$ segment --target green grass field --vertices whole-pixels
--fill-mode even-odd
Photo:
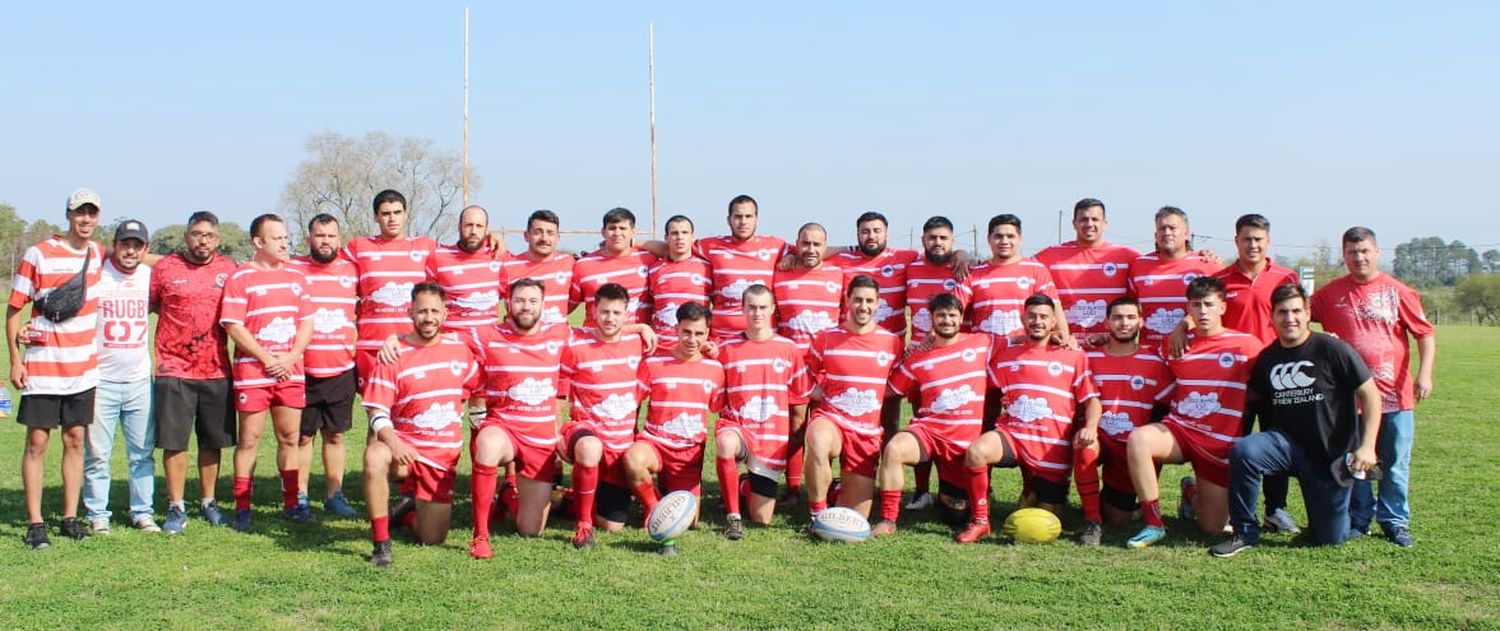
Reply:
[[[502,530],[491,561],[468,559],[467,476],[460,480],[456,530],[445,546],[422,548],[397,538],[395,566],[381,571],[368,566],[368,532],[365,520],[330,518],[315,507],[316,523],[293,526],[273,515],[279,498],[271,443],[262,445],[256,491],[256,528],[250,535],[210,527],[195,518],[182,536],[142,535],[117,522],[115,535],[77,542],[57,540],[49,551],[33,552],[21,545],[24,523],[18,464],[24,430],[10,419],[0,424],[0,453],[10,453],[0,475],[0,629],[47,628],[789,628],[793,627],[954,628],[1082,627],[1137,628],[1500,628],[1500,494],[1491,492],[1500,475],[1487,409],[1497,373],[1490,361],[1500,353],[1500,328],[1442,327],[1436,397],[1419,407],[1412,496],[1417,547],[1406,551],[1373,536],[1336,549],[1301,547],[1285,536],[1269,535],[1261,547],[1231,560],[1214,559],[1204,552],[1211,541],[1169,517],[1170,539],[1157,547],[1133,553],[1120,546],[1128,532],[1110,530],[1103,549],[1086,549],[1070,544],[957,546],[932,515],[908,512],[898,537],[855,545],[814,544],[805,538],[802,510],[735,543],[716,535],[722,519],[709,465],[704,529],[683,537],[680,557],[659,557],[638,527],[619,535],[600,534],[597,548],[580,553],[567,544],[572,524],[556,520],[541,539],[522,539]],[[44,506],[55,530],[59,505],[59,445],[54,437]],[[1019,482],[1013,469],[996,472],[997,516],[1012,510]],[[123,447],[114,462],[116,521],[125,501]],[[360,438],[351,440],[350,498],[358,497]],[[1065,521],[1066,537],[1082,520],[1076,510]],[[1169,486],[1186,469],[1172,466],[1163,475]],[[230,497],[227,468],[217,496]],[[163,483],[158,476],[158,516],[164,507]],[[1177,493],[1169,489],[1164,502],[1172,513]],[[1294,484],[1293,513],[1304,520]],[[315,470],[314,498],[323,492]]]

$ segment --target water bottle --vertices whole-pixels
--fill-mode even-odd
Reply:
[[[12,411],[12,401],[8,387],[0,386],[0,418],[4,418],[9,417]]]

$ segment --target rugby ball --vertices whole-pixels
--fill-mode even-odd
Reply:
[[[679,537],[691,527],[696,517],[698,506],[698,499],[691,491],[680,490],[672,492],[661,498],[646,519],[646,531],[654,541],[663,542]]]
[[[1012,513],[1005,519],[1002,530],[1004,536],[1023,543],[1048,543],[1058,538],[1062,529],[1061,523],[1057,516],[1043,508],[1022,508]]]
[[[844,542],[861,542],[869,538],[871,527],[867,519],[854,509],[846,507],[832,507],[820,511],[812,520],[812,530],[819,538],[827,541]]]

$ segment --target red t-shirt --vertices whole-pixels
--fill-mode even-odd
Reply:
[[[1264,346],[1253,336],[1233,330],[1226,330],[1212,337],[1189,335],[1187,347],[1180,358],[1166,360],[1176,384],[1166,421],[1195,432],[1216,449],[1226,451],[1243,430],[1242,418],[1245,408],[1247,382],[1255,360]]]
[[[1269,344],[1278,338],[1271,319],[1271,295],[1277,287],[1286,284],[1300,284],[1299,275],[1294,271],[1267,260],[1267,267],[1253,279],[1245,275],[1236,264],[1232,264],[1212,274],[1224,283],[1226,290],[1226,310],[1223,317],[1223,326],[1255,336],[1264,344]]]
[[[788,271],[776,271],[772,288],[774,294],[778,319],[777,333],[793,341],[804,351],[817,333],[838,325],[842,302],[844,273],[842,269],[832,264],[825,263],[811,269],[799,265]]]
[[[221,325],[242,324],[263,349],[271,353],[286,353],[291,351],[301,322],[314,319],[314,309],[305,286],[307,281],[301,272],[289,266],[268,270],[246,264],[229,277],[225,287],[219,321]],[[278,380],[267,374],[262,362],[237,347],[233,372],[235,389],[264,388],[274,386]],[[300,356],[290,371],[290,382],[304,382],[303,362]]]
[[[1099,428],[1100,440],[1109,440],[1123,446],[1134,428],[1149,424],[1155,405],[1164,404],[1174,390],[1175,382],[1165,360],[1150,347],[1140,347],[1134,355],[1114,356],[1102,351],[1092,351],[1088,353],[1089,368],[1101,398],[1102,412]]]
[[[678,261],[661,260],[648,271],[648,290],[653,302],[650,323],[658,338],[658,348],[669,349],[676,345],[677,308],[691,301],[707,307],[712,289],[710,268],[707,262],[694,256]]]
[[[475,355],[479,357],[485,374],[486,421],[494,421],[515,431],[522,441],[533,447],[550,449],[556,445],[558,412],[557,405],[560,372],[564,353],[572,338],[571,329],[564,325],[541,325],[529,335],[522,335],[506,323],[470,329],[469,340]]]
[[[762,341],[752,341],[741,335],[724,341],[720,347],[718,359],[725,369],[726,402],[717,427],[736,426],[753,438],[753,457],[749,465],[751,470],[766,477],[775,477],[786,468],[788,444],[790,433],[790,405],[806,404],[813,385],[803,360],[803,351],[791,340],[777,335]]]
[[[595,327],[594,298],[599,288],[608,283],[619,284],[627,290],[630,299],[627,309],[628,322],[647,322],[650,318],[651,301],[647,290],[649,269],[658,262],[658,257],[644,250],[633,249],[619,256],[607,256],[599,251],[578,259],[574,265],[569,294],[569,304],[585,304],[585,328]]]
[[[616,342],[603,342],[590,333],[575,329],[562,365],[563,374],[569,378],[571,393],[570,422],[587,424],[592,428],[607,451],[621,452],[629,448],[634,438],[639,403],[637,378],[644,353],[644,345],[640,335],[623,333]]]
[[[419,452],[418,460],[443,471],[457,467],[463,446],[463,423],[468,399],[480,389],[480,370],[469,347],[451,334],[444,334],[434,346],[415,347],[402,339],[398,348],[398,360],[393,364],[376,363],[362,391],[363,405],[372,412],[384,412],[389,416],[398,437]]]
[[[991,362],[990,384],[1002,392],[1004,408],[998,422],[1014,441],[1022,461],[1030,468],[1049,478],[1066,478],[1072,469],[1070,440],[1073,433],[1073,421],[1078,405],[1098,396],[1084,352],[1059,346],[1045,345],[1039,347],[1024,343],[1000,346]]]
[[[569,302],[575,262],[574,257],[557,252],[539,261],[531,261],[528,252],[511,253],[502,266],[501,289],[502,298],[508,297],[510,283],[521,278],[535,278],[544,284],[544,303],[540,320],[545,324],[566,324],[570,313],[577,306]]]
[[[720,412],[725,406],[725,381],[724,366],[717,361],[707,358],[686,362],[668,353],[658,353],[645,361],[638,376],[640,392],[651,400],[642,437],[669,449],[693,449],[706,444],[706,423],[708,415]]]
[[[482,248],[471,254],[454,245],[443,245],[436,248],[426,262],[426,274],[429,279],[439,284],[446,292],[447,315],[444,321],[444,330],[450,331],[497,324],[498,319],[502,260],[496,259],[493,251]]]
[[[1142,306],[1141,342],[1154,345],[1161,344],[1186,314],[1186,288],[1191,281],[1199,277],[1212,274],[1217,269],[1205,259],[1195,254],[1190,254],[1180,259],[1166,261],[1153,252],[1140,256],[1131,263],[1128,275],[1130,293],[1138,298]]]
[[[742,305],[743,292],[752,285],[761,284],[770,288],[774,278],[775,267],[779,259],[787,250],[787,243],[779,237],[756,235],[742,242],[726,235],[696,240],[694,247],[694,255],[707,261],[711,267],[713,286],[712,330],[715,338],[727,338],[744,331],[746,325]]]
[[[903,343],[902,337],[879,326],[867,334],[855,334],[842,325],[824,331],[814,338],[806,358],[809,373],[825,394],[814,413],[828,418],[843,428],[864,436],[877,437],[883,434],[881,412],[885,398],[886,385],[902,353]]]
[[[911,310],[912,339],[921,339],[932,331],[932,319],[928,304],[932,298],[945,293],[951,293],[958,297],[966,309],[971,300],[972,292],[967,283],[959,282],[954,276],[951,269],[945,265],[934,265],[922,258],[907,266],[906,301]]]
[[[1045,248],[1035,256],[1036,260],[1046,266],[1056,285],[1059,299],[1066,314],[1070,331],[1076,335],[1107,332],[1106,322],[1108,302],[1127,294],[1127,279],[1132,261],[1141,256],[1134,248],[1102,242],[1094,247],[1081,247],[1074,241]]]
[[[1411,373],[1408,335],[1420,339],[1433,336],[1433,325],[1426,319],[1420,297],[1415,291],[1389,275],[1383,273],[1368,283],[1360,284],[1347,275],[1334,280],[1314,294],[1311,301],[1311,320],[1321,323],[1325,331],[1333,333],[1354,347],[1369,368],[1382,397],[1383,413],[1411,410],[1415,407],[1414,384]]]
[[[224,379],[230,377],[227,335],[219,323],[219,312],[225,285],[238,266],[225,256],[217,255],[204,265],[191,264],[179,253],[163,257],[152,271],[150,297],[152,308],[159,315],[154,345],[156,354],[156,376],[194,380]]]
[[[1025,299],[1040,292],[1057,301],[1058,295],[1050,274],[1042,264],[1032,259],[1023,259],[1011,263],[1000,265],[984,261],[971,267],[966,283],[972,292],[968,313],[969,331],[984,333],[997,338],[1007,338],[1024,332],[1023,317]]]
[[[889,389],[912,400],[915,412],[910,425],[922,427],[933,436],[964,447],[980,436],[985,394],[989,380],[987,370],[992,339],[987,335],[960,333],[956,343],[947,346],[931,348],[909,354],[892,374],[889,381]]]
[[[832,261],[844,270],[846,288],[853,277],[863,274],[872,277],[879,287],[879,297],[875,317],[879,325],[892,332],[902,336],[906,333],[907,281],[907,268],[922,257],[922,252],[917,250],[888,248],[871,258],[857,249],[835,253]]]
[[[307,283],[306,288],[314,309],[314,331],[312,340],[304,355],[304,362],[307,375],[316,378],[334,377],[354,369],[354,352],[357,335],[355,326],[357,295],[356,291],[357,273],[353,264],[340,257],[327,264],[320,264],[308,257],[300,256],[291,258],[287,265],[302,272]]]
[[[432,238],[405,236],[393,239],[382,237],[359,237],[350,241],[342,251],[342,255],[355,264],[358,275],[358,293],[360,300],[357,311],[358,340],[356,346],[362,352],[376,352],[390,335],[404,335],[412,330],[409,308],[413,286],[427,279],[426,264],[438,245]]]

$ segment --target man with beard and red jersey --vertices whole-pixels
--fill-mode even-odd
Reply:
[[[390,482],[410,480],[415,493],[414,534],[422,544],[437,545],[446,539],[451,519],[453,490],[463,443],[463,413],[468,399],[481,388],[480,369],[469,346],[451,334],[442,333],[446,310],[444,290],[434,282],[417,283],[411,292],[409,309],[413,330],[398,339],[395,362],[376,364],[363,390],[363,399],[370,421],[371,435],[364,454],[364,487],[374,546],[371,561],[377,568],[390,565],[392,558],[389,511]]]
[[[1163,345],[1174,328],[1183,320],[1186,304],[1185,289],[1194,279],[1210,275],[1218,269],[1216,262],[1190,250],[1190,233],[1186,213],[1178,208],[1166,205],[1155,213],[1155,250],[1132,261],[1127,276],[1129,293],[1141,301],[1143,322],[1142,342],[1153,345]]]
[[[250,232],[255,253],[226,283],[219,321],[235,344],[234,384],[240,431],[234,455],[234,495],[236,512],[232,527],[246,533],[251,527],[251,494],[258,447],[269,413],[276,442],[276,462],[282,484],[283,516],[302,524],[312,520],[308,507],[299,502],[301,413],[305,403],[305,375],[302,355],[312,339],[315,312],[306,290],[306,281],[301,272],[285,264],[290,255],[289,238],[284,221],[275,214],[262,214],[251,221]]]
[[[650,318],[650,299],[647,290],[649,269],[658,262],[658,257],[633,245],[637,219],[629,209],[616,207],[605,213],[601,233],[603,240],[602,249],[576,260],[569,296],[570,305],[584,304],[585,308],[584,329],[595,327],[594,296],[601,286],[612,283],[624,287],[630,295],[626,313],[630,322],[648,322]]]
[[[820,332],[812,342],[806,358],[809,374],[817,386],[811,395],[813,406],[805,432],[805,467],[809,511],[813,516],[827,507],[833,478],[832,459],[839,459],[841,487],[837,502],[839,506],[851,507],[868,517],[875,492],[875,477],[885,426],[893,426],[899,415],[899,397],[888,397],[885,386],[897,361],[901,358],[903,338],[879,325],[875,319],[881,299],[879,282],[864,273],[850,279],[845,296],[847,317],[842,325]]]
[[[804,352],[790,339],[775,334],[773,327],[776,305],[771,289],[757,283],[744,292],[742,302],[746,320],[746,332],[720,343],[718,357],[725,370],[726,404],[715,429],[716,468],[726,508],[725,537],[733,541],[746,536],[739,505],[745,500],[751,522],[768,526],[774,512],[778,479],[787,467],[791,437],[799,433],[806,418],[806,406],[811,386],[803,359]],[[746,463],[749,473],[742,487],[738,466],[741,461]]]
[[[1021,219],[1013,214],[1000,214],[991,218],[988,225],[988,240],[992,253],[992,258],[971,266],[966,282],[972,292],[969,313],[970,331],[985,333],[995,338],[1008,338],[1024,334],[1027,328],[1023,322],[1023,303],[1034,294],[1044,294],[1057,300],[1058,295],[1051,276],[1044,265],[1021,254]],[[1055,331],[1064,336],[1068,335],[1067,317],[1059,309],[1053,322]]]
[[[1134,429],[1126,444],[1131,479],[1140,498],[1145,527],[1127,541],[1127,548],[1140,549],[1161,541],[1166,532],[1159,504],[1158,465],[1192,463],[1196,478],[1184,478],[1180,518],[1195,518],[1199,529],[1206,534],[1218,534],[1228,521],[1228,456],[1235,439],[1244,433],[1243,418],[1246,407],[1246,385],[1253,363],[1263,346],[1255,336],[1227,329],[1222,324],[1225,291],[1222,282],[1212,277],[1199,277],[1190,282],[1185,292],[1187,315],[1195,326],[1187,348],[1181,357],[1166,359],[1176,384],[1169,414],[1161,421]]]
[[[907,291],[906,280],[908,267],[922,257],[922,250],[888,248],[888,222],[883,214],[871,211],[863,213],[856,221],[858,247],[834,253],[831,261],[844,270],[846,284],[858,275],[867,275],[879,285],[879,296],[874,317],[881,327],[895,334],[904,336],[907,328]]]
[[[1026,341],[997,348],[989,364],[991,385],[999,390],[1003,410],[994,429],[983,434],[966,450],[967,486],[971,517],[968,527],[954,538],[959,543],[975,543],[991,532],[988,501],[991,465],[1020,468],[1025,486],[1034,492],[1040,507],[1060,516],[1067,503],[1069,471],[1073,468],[1073,447],[1088,448],[1095,444],[1100,416],[1099,399],[1082,350],[1053,344],[1057,314],[1055,298],[1039,292],[1023,302]],[[1082,426],[1074,429],[1075,417],[1081,416]]]
[[[684,215],[674,215],[665,222],[666,256],[648,271],[648,290],[653,302],[651,325],[659,340],[659,347],[669,349],[676,344],[676,315],[678,307],[689,302],[707,306],[712,288],[712,275],[708,262],[693,255],[695,239],[693,222]]]
[[[745,330],[745,316],[742,306],[742,297],[745,290],[756,284],[768,284],[773,281],[776,265],[782,255],[788,251],[787,243],[779,237],[755,234],[758,221],[758,203],[749,195],[740,195],[730,201],[728,207],[729,235],[711,237],[699,240],[695,243],[693,255],[708,261],[711,267],[713,292],[712,299],[712,330],[714,339],[718,341],[730,338]]]
[[[964,465],[965,451],[980,436],[991,343],[989,336],[961,332],[963,309],[960,298],[944,292],[925,302],[931,316],[932,331],[929,344],[908,354],[891,376],[888,385],[891,394],[905,397],[912,401],[915,412],[910,425],[893,436],[884,448],[878,471],[881,520],[872,527],[871,536],[884,536],[896,533],[903,485],[903,467],[923,462],[933,463],[944,486],[959,490],[967,487],[969,475]]]
[[[1140,345],[1138,339],[1141,326],[1140,305],[1136,298],[1120,295],[1111,300],[1107,312],[1108,342],[1102,347],[1088,352],[1089,369],[1100,396],[1101,410],[1098,441],[1092,446],[1077,446],[1074,452],[1074,475],[1086,523],[1078,538],[1081,544],[1095,546],[1101,543],[1103,521],[1120,528],[1128,524],[1138,506],[1128,467],[1126,447],[1131,432],[1136,428],[1161,419],[1167,411],[1166,403],[1176,384],[1165,361],[1155,349]],[[1099,465],[1103,464],[1103,486],[1101,494]]]
[[[1057,288],[1057,293],[1071,333],[1077,336],[1108,333],[1106,306],[1114,299],[1127,294],[1130,265],[1140,254],[1132,248],[1107,242],[1103,237],[1107,222],[1105,205],[1097,199],[1087,198],[1075,203],[1072,224],[1075,230],[1075,240],[1046,248],[1034,256],[1036,260],[1046,266]]]
[[[825,259],[827,231],[818,223],[809,223],[800,227],[796,243],[795,262],[791,270],[776,270],[772,286],[776,305],[776,333],[793,341],[805,352],[813,338],[821,331],[837,326],[840,315],[844,277],[843,270]]]
[[[304,274],[307,293],[314,309],[314,327],[312,340],[304,354],[306,377],[306,406],[303,410],[299,446],[299,487],[303,492],[300,502],[306,505],[312,465],[314,440],[320,433],[323,439],[322,456],[326,477],[324,509],[340,516],[357,515],[342,491],[346,456],[344,436],[352,427],[352,413],[358,382],[354,361],[356,335],[355,318],[357,272],[353,264],[339,256],[340,245],[339,221],[329,214],[319,214],[309,221],[307,234],[309,255],[292,257],[287,266]]]
[[[462,210],[459,217],[459,238],[453,245],[439,245],[427,260],[426,277],[442,286],[447,296],[447,314],[444,321],[445,331],[464,333],[470,328],[494,325],[498,320],[502,263],[489,248],[488,212],[479,205],[469,205]]]
[[[500,279],[502,298],[508,298],[508,291],[515,281],[526,278],[535,279],[541,283],[544,295],[539,317],[543,324],[559,324],[568,322],[568,316],[576,305],[570,303],[570,291],[574,276],[575,257],[555,250],[560,240],[560,218],[550,210],[536,210],[528,218],[524,237],[528,245],[527,251],[519,253],[511,253],[504,262]]]
[[[438,246],[430,237],[412,237],[405,234],[409,216],[406,197],[397,191],[386,189],[377,194],[372,203],[373,213],[380,232],[377,236],[353,238],[343,249],[342,255],[354,264],[358,275],[357,344],[356,364],[360,377],[366,376],[376,363],[376,354],[386,339],[410,332],[411,322],[408,313],[412,286],[427,279],[427,261]]]
[[[575,331],[565,353],[562,369],[571,384],[570,421],[560,429],[559,457],[572,465],[572,503],[576,518],[573,544],[578,550],[595,545],[594,527],[597,522],[611,532],[623,530],[631,498],[618,461],[634,441],[639,404],[637,376],[645,351],[645,342],[639,334],[621,332],[630,318],[628,290],[619,284],[605,283],[593,294],[595,325],[592,329]]]

